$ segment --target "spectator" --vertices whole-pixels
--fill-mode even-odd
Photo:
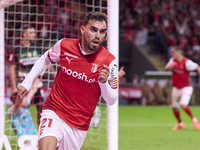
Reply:
[[[171,103],[171,98],[172,88],[172,84],[171,80],[168,80],[168,81],[166,85],[163,90],[164,90],[165,102],[165,104],[170,105]]]
[[[151,86],[149,85],[148,80],[145,80],[143,85],[141,86],[142,94],[142,99],[143,97],[146,101],[146,104],[151,104],[149,105],[153,104],[154,97]]]
[[[132,79],[133,86],[140,86],[140,79],[138,74],[134,74],[133,77],[133,81]]]
[[[24,25],[22,29],[22,40],[20,44],[21,45],[16,45],[13,51],[11,49],[9,58],[10,68],[10,76],[12,87],[12,94],[11,99],[13,103],[13,107],[11,107],[10,111],[11,123],[17,136],[19,137],[26,134],[37,134],[37,131],[33,122],[32,119],[28,106],[31,104],[36,104],[38,117],[37,115],[37,119],[39,125],[39,119],[41,111],[42,111],[43,99],[40,92],[41,83],[39,78],[36,79],[32,86],[30,91],[27,94],[22,100],[22,102],[20,106],[15,101],[17,93],[17,85],[16,81],[20,81],[19,82],[23,81],[33,65],[37,60],[40,56],[42,52],[42,50],[37,48],[36,47],[34,43],[36,35],[35,30],[32,26]]]
[[[159,81],[156,81],[156,82],[153,88],[153,93],[155,97],[155,104],[163,104],[163,100],[164,92],[162,87],[160,86]]]

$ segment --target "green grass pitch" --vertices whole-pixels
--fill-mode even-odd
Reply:
[[[148,106],[131,105],[127,106],[119,106],[119,142],[118,144],[119,150],[200,150],[200,130],[194,130],[192,125],[191,120],[187,114],[181,109],[181,115],[182,119],[185,124],[185,128],[181,130],[172,131],[172,127],[174,127],[177,123],[177,122],[173,114],[170,106]],[[106,115],[102,114],[100,123],[99,128],[90,128],[88,133],[92,132],[94,134],[88,134],[88,135],[81,150],[106,150],[107,144],[107,139],[106,135],[107,125],[106,119]],[[199,106],[191,106],[191,109],[198,120],[200,121],[200,110]],[[105,107],[101,105],[101,112],[106,111]]]
[[[190,117],[181,109],[181,115],[182,119],[185,124],[185,128],[181,130],[173,131],[172,129],[177,123],[170,106],[146,106],[131,105],[127,106],[119,106],[119,142],[118,144],[119,150],[200,150],[200,130],[194,130],[192,124]],[[106,150],[106,140],[104,136],[97,142],[90,143],[90,147],[81,149],[88,150]],[[191,106],[191,111],[192,109],[194,115],[200,120],[200,110],[199,106]],[[85,145],[90,136],[88,136],[84,145]],[[96,128],[96,133],[98,130]],[[101,122],[100,127],[102,126]]]
[[[175,131],[171,130],[177,123],[177,122],[173,114],[170,106],[120,106],[119,109],[119,150],[200,150],[200,130],[194,130],[191,121],[189,117],[185,112],[181,110],[182,121],[186,124],[184,129]],[[196,117],[200,120],[200,108],[197,106],[192,106],[191,109]]]

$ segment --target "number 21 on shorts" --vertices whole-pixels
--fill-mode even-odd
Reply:
[[[42,133],[43,127],[44,129],[47,125],[48,128],[51,128],[52,123],[53,119],[49,118],[44,118],[42,121],[40,128],[40,136]]]

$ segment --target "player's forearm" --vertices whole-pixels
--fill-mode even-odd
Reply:
[[[105,83],[101,83],[99,80],[98,82],[100,86],[101,92],[101,94],[103,98],[106,102],[108,105],[112,105],[117,101],[118,97],[118,93],[117,89],[112,89],[108,83],[108,81]]]
[[[173,68],[173,63],[174,65],[172,57],[167,64],[164,69],[164,71],[171,71]]]
[[[172,68],[166,66],[164,69],[164,71],[170,71]]]
[[[200,66],[198,66],[196,70],[200,78]]]
[[[17,92],[16,80],[16,76],[15,67],[16,66],[12,65],[10,67],[10,78],[13,92]]]
[[[45,54],[41,56],[34,65],[29,73],[26,77],[25,79],[20,85],[24,86],[27,90],[28,91],[29,91],[35,79],[50,65],[50,61],[48,57],[48,51],[44,53]]]

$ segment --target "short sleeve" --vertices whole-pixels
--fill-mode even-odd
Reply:
[[[186,63],[186,69],[189,71],[195,71],[197,68],[198,66],[199,65],[191,60],[187,60]]]

